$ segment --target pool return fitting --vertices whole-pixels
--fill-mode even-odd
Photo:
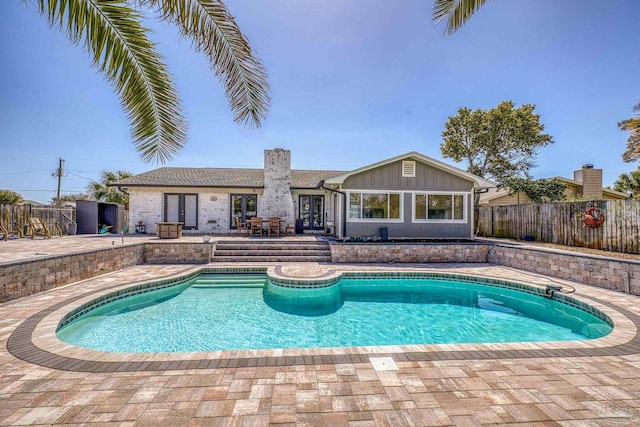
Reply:
[[[562,286],[554,285],[547,285],[545,290],[545,294],[544,295],[546,298],[553,299],[555,293],[558,292],[563,293],[563,288]]]

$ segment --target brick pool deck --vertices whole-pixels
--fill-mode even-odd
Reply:
[[[602,339],[580,342],[477,345],[443,345],[368,347],[332,349],[301,349],[166,354],[110,354],[74,348],[56,340],[52,332],[61,316],[83,301],[101,293],[127,286],[132,277],[137,281],[180,274],[204,267],[237,267],[241,265],[213,263],[206,265],[140,265],[0,304],[0,425],[109,425],[322,426],[538,425],[543,426],[640,425],[640,343],[636,332],[640,321],[639,297],[489,264],[265,264],[272,274],[286,278],[320,278],[346,271],[434,271],[496,278],[540,285],[561,283],[575,287],[574,297],[597,307],[614,319],[616,326],[613,333]],[[123,244],[117,236],[77,236],[35,241],[25,239],[0,242],[0,262],[9,262]],[[154,237],[125,237],[125,244],[140,243]]]

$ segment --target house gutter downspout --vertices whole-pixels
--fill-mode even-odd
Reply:
[[[346,233],[346,193],[341,191],[329,188],[324,186],[324,180],[322,180],[319,185],[318,187],[331,192],[337,193],[342,195],[342,215],[341,222],[342,236],[344,237]]]

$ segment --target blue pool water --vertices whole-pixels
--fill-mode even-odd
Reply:
[[[459,281],[407,278],[361,279],[343,279],[334,286],[316,289],[284,288],[272,285],[264,275],[201,275],[186,283],[129,297],[108,303],[93,310],[61,328],[57,333],[59,339],[68,343],[87,348],[111,352],[167,352],[278,348],[296,348],[449,343],[483,343],[596,339],[608,334],[613,327],[594,315],[554,300],[514,290]]]

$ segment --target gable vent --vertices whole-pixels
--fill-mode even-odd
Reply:
[[[416,171],[416,162],[414,161],[403,161],[402,164],[402,177],[415,177]]]

